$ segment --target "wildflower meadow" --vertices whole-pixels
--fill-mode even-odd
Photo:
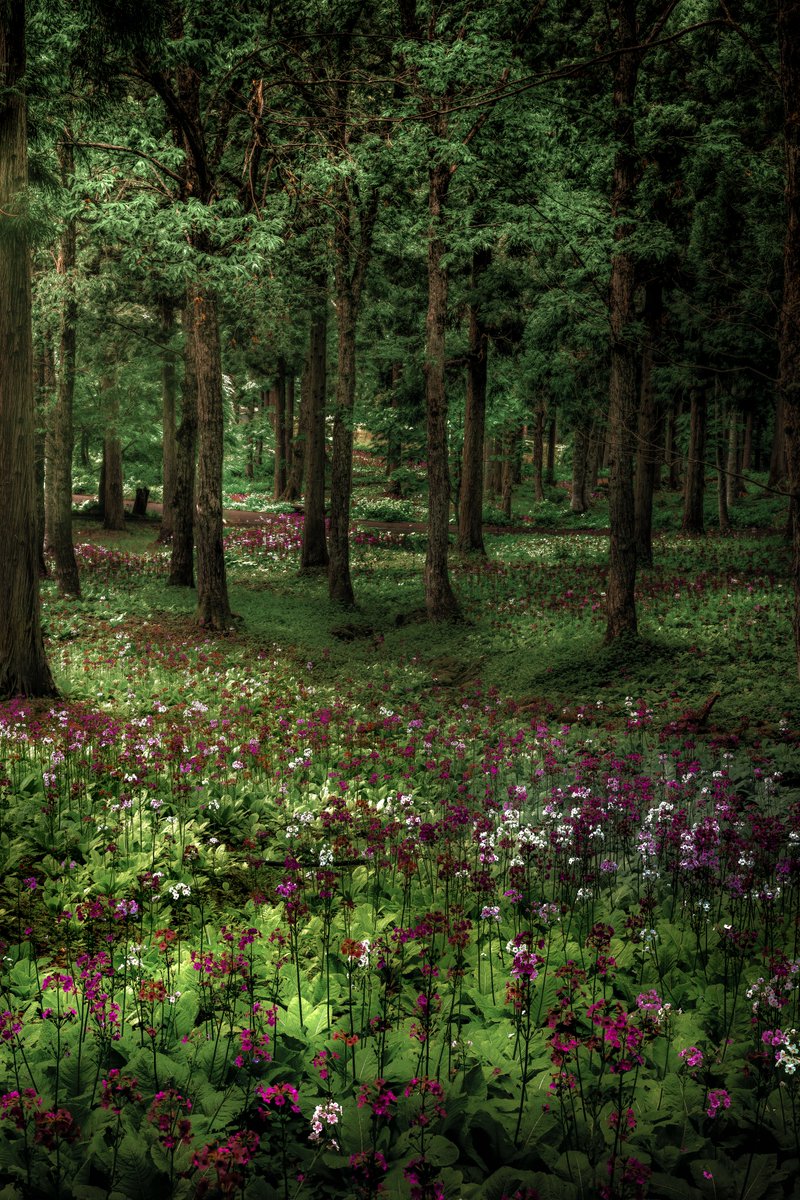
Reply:
[[[191,626],[191,599],[166,587],[166,555],[142,535],[95,536],[89,528],[77,550],[84,600],[62,601],[44,584],[49,650],[63,698],[54,702],[9,701],[0,707],[0,1178],[0,1198],[104,1200],[198,1197],[456,1200],[642,1200],[646,1197],[776,1200],[797,1195],[800,1152],[800,764],[788,632],[787,567],[779,534],[697,541],[663,536],[659,566],[639,581],[645,648],[626,663],[602,648],[604,540],[531,531],[492,536],[488,559],[453,566],[468,619],[463,627],[439,632],[401,618],[421,602],[422,541],[416,534],[357,527],[352,545],[363,609],[350,620],[328,606],[323,581],[297,578],[298,517],[279,514],[229,534],[226,548],[241,629],[216,639]]]

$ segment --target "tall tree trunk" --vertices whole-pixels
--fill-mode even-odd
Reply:
[[[786,474],[789,497],[789,513],[792,538],[792,574],[794,593],[793,629],[798,675],[800,675],[800,0],[778,0],[778,19],[781,86],[784,110],[784,135],[786,159],[786,205],[787,215],[784,246],[784,286],[779,325],[779,392],[783,402]]]
[[[707,392],[705,383],[693,387],[691,391],[690,432],[684,491],[684,503],[682,531],[692,534],[702,534],[704,529],[705,454],[707,430]]]
[[[176,373],[175,352],[171,344],[175,328],[174,305],[169,299],[163,299],[159,306],[159,314],[161,349],[162,435],[162,518],[158,541],[164,544],[171,543],[174,532],[174,516],[173,501],[177,468],[176,411],[177,378]]]
[[[327,379],[327,296],[321,286],[318,305],[313,315],[310,329],[308,358],[303,378],[303,407],[306,413],[306,484],[304,500],[304,519],[301,554],[301,572],[325,569],[328,564],[325,523],[325,418]]]
[[[610,529],[606,641],[637,634],[637,619],[635,603],[636,547],[634,494],[632,474],[638,382],[634,303],[636,280],[634,252],[626,244],[632,232],[632,213],[638,169],[634,116],[634,105],[639,65],[639,51],[624,49],[637,44],[637,0],[620,0],[616,7],[618,53],[613,63],[613,127],[615,150],[611,202],[616,247],[612,255],[609,300],[611,347],[608,424],[610,448],[609,491],[609,515]]]
[[[286,473],[287,469],[286,454],[286,360],[281,356],[278,360],[276,380],[274,391],[275,402],[274,409],[274,461],[273,498],[277,500],[282,496],[286,486]]]
[[[169,581],[169,586],[194,587],[194,521],[197,431],[197,388],[194,356],[196,339],[192,333],[195,309],[189,296],[181,315],[184,340],[184,376],[181,394],[180,423],[176,432],[176,453],[171,522],[173,529]]]
[[[774,489],[779,488],[786,478],[786,453],[785,438],[786,424],[785,403],[783,395],[779,388],[776,398],[775,412],[769,469],[768,486]]]
[[[352,484],[353,414],[355,376],[355,315],[353,299],[349,285],[350,277],[349,262],[336,262],[338,346],[337,375],[332,441],[328,580],[330,598],[343,606],[354,606],[355,600],[350,573],[349,545],[349,520]]]
[[[56,581],[62,595],[80,596],[80,584],[72,536],[72,460],[74,444],[73,413],[76,355],[76,330],[78,310],[75,289],[76,247],[76,222],[74,218],[66,218],[62,232],[57,265],[57,273],[65,278],[61,319],[58,374],[55,403],[51,413],[49,445],[50,453],[47,464],[47,486],[49,493],[50,528],[48,533],[49,547],[54,556]],[[58,150],[62,184],[69,186],[74,172],[74,153],[68,130]]]
[[[356,377],[356,331],[366,273],[371,255],[372,239],[378,204],[378,190],[373,188],[364,202],[358,203],[350,182],[347,178],[342,185],[339,200],[334,249],[337,320],[337,373],[332,440],[328,583],[330,599],[344,606],[353,606],[355,600],[350,573],[349,532],[353,460],[353,423]],[[346,97],[341,98],[343,112]]]
[[[570,511],[577,514],[583,514],[588,510],[587,483],[587,471],[590,436],[590,431],[587,424],[579,421],[573,432],[572,483],[570,507]]]
[[[533,467],[534,501],[539,502],[544,500],[543,469],[544,465],[544,435],[545,413],[545,400],[543,396],[538,396],[534,411],[533,436]]]
[[[745,421],[742,450],[741,463],[741,470],[743,474],[753,469],[754,419],[754,412],[752,406],[748,406],[745,416]]]
[[[547,429],[547,452],[545,478],[545,484],[549,487],[555,486],[555,470],[557,439],[557,413],[554,411],[549,421]]]
[[[715,380],[714,426],[715,430],[715,457],[717,473],[718,522],[720,534],[729,534],[731,527],[729,513],[727,480],[726,475],[725,416],[725,405]]]
[[[194,342],[193,355],[197,393],[198,457],[195,504],[197,559],[197,622],[201,627],[218,631],[228,631],[233,619],[229,603],[223,542],[222,483],[223,453],[223,396],[219,330],[215,299],[204,286],[196,283],[190,290],[190,301],[194,312],[189,333]]]
[[[304,478],[307,422],[305,389],[301,386],[299,407],[297,417],[297,430],[292,436],[289,454],[289,466],[287,474],[287,483],[282,499],[289,501],[298,501],[302,494]],[[294,423],[295,395],[295,383],[294,368],[290,376],[290,392],[292,399],[292,410]]]
[[[46,443],[45,426],[47,422],[47,410],[48,398],[45,379],[44,349],[34,355],[35,435],[34,447],[35,475],[36,539],[38,563],[38,573],[41,579],[49,576],[45,553],[46,515],[45,482]]]
[[[17,695],[50,696],[56,691],[45,653],[40,614],[34,478],[34,406],[30,263],[25,206],[27,183],[27,127],[25,89],[25,0],[8,0],[0,6],[0,209],[5,227],[0,243],[0,474],[8,493],[0,530],[0,700]]]
[[[472,255],[472,294],[469,310],[469,341],[467,357],[466,395],[464,421],[464,434],[459,497],[457,548],[460,552],[485,554],[482,528],[484,440],[488,367],[488,330],[475,294],[483,275],[491,261],[491,250],[479,249]]]
[[[448,466],[447,399],[445,375],[445,333],[448,287],[447,270],[443,263],[444,249],[442,226],[451,175],[450,166],[438,161],[429,170],[428,297],[425,364],[426,398],[427,471],[429,495],[428,524],[428,541],[424,575],[426,609],[430,620],[458,619],[462,614],[450,584],[448,567],[450,488]]]
[[[661,419],[653,382],[654,349],[662,310],[662,286],[660,280],[649,280],[646,285],[644,310],[645,334],[641,360],[640,405],[638,423],[638,443],[636,460],[635,497],[636,553],[639,565],[650,567],[653,562],[652,535],[652,517],[653,501],[660,450]]]
[[[104,413],[105,425],[103,448],[103,529],[121,532],[125,527],[125,518],[123,484],[122,447],[119,432],[119,395],[116,380],[110,375],[108,365],[99,383]]]
[[[738,503],[741,486],[739,464],[739,413],[732,402],[729,407],[728,422],[728,435],[726,473],[726,497],[728,508],[732,508]]]
[[[292,452],[295,434],[295,384],[294,371],[288,369],[284,359],[283,366],[283,371],[285,391],[285,405],[284,446],[283,455],[286,477],[286,483],[282,493],[284,497],[288,483],[288,476],[292,460]]]
[[[503,440],[503,452],[501,498],[501,508],[506,520],[511,520],[512,510],[513,487],[515,476],[515,469],[518,455],[519,435],[518,431],[512,430],[505,434]]]
[[[664,450],[664,463],[668,471],[667,488],[671,491],[678,491],[681,487],[680,473],[681,469],[681,457],[678,443],[677,430],[677,422],[682,410],[682,397],[678,395],[672,397],[667,409],[665,427]]]

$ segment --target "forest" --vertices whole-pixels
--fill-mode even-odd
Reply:
[[[498,1200],[790,1200],[800,1194],[800,188],[800,0],[0,0],[0,476],[6,483],[0,558],[0,1200],[145,1200],[151,1198]]]

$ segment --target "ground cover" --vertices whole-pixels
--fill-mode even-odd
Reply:
[[[190,626],[193,597],[166,587],[167,561],[148,528],[101,538],[89,522],[76,525],[84,599],[77,605],[44,588],[50,654],[66,699],[44,707],[17,700],[0,708],[0,988],[0,1161],[5,1197],[285,1196],[536,1197],[792,1197],[798,1169],[800,771],[785,548],[779,532],[692,541],[670,532],[657,539],[655,568],[640,575],[641,644],[602,650],[605,540],[593,533],[492,534],[487,561],[453,562],[453,581],[467,615],[463,626],[434,630],[414,616],[422,606],[422,534],[355,525],[352,572],[361,609],[346,615],[327,604],[325,580],[297,577],[300,517],[276,512],[259,528],[231,528],[227,543],[233,605],[244,621],[228,639],[211,639]]]

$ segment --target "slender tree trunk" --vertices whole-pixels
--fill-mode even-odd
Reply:
[[[350,573],[349,544],[349,520],[352,484],[353,428],[352,424],[355,381],[355,343],[356,321],[353,299],[349,285],[350,275],[349,262],[337,263],[337,300],[338,348],[337,377],[332,442],[328,580],[330,598],[343,606],[354,606],[355,600]]]
[[[779,488],[786,478],[786,453],[785,440],[786,418],[784,397],[778,389],[776,401],[769,469],[768,486],[775,489]]]
[[[590,432],[589,427],[584,423],[577,423],[573,432],[572,481],[572,491],[569,511],[579,514],[585,513],[588,509],[587,486],[586,488]]]
[[[301,555],[301,571],[305,572],[325,569],[328,564],[325,523],[325,416],[327,381],[327,296],[322,288],[319,302],[312,319],[307,363],[303,381],[303,407],[306,413],[306,484],[304,500],[304,520]]]
[[[637,351],[634,333],[636,271],[633,251],[625,245],[632,231],[632,213],[638,168],[634,116],[634,103],[639,67],[639,52],[623,49],[637,44],[637,0],[620,0],[616,7],[618,19],[617,35],[620,51],[613,63],[613,122],[615,150],[611,203],[616,245],[611,262],[609,312],[611,331],[611,350],[608,423],[610,450],[609,489],[609,511],[610,531],[606,641],[637,634],[637,619],[635,603],[636,557],[635,505],[632,472],[638,390]]]
[[[189,335],[194,339],[193,355],[197,392],[198,456],[195,504],[197,559],[197,622],[201,627],[221,632],[230,629],[233,619],[229,603],[223,542],[222,488],[223,450],[223,397],[219,331],[215,299],[202,285],[196,284],[190,290],[190,301],[194,311]]]
[[[103,529],[121,532],[125,527],[125,518],[123,484],[122,447],[119,432],[119,394],[116,381],[107,368],[99,383],[105,419],[105,427],[103,447]]]
[[[546,486],[551,487],[555,486],[555,470],[557,439],[557,415],[555,411],[548,422],[547,435],[547,451],[545,481]]]
[[[707,395],[706,384],[694,386],[691,392],[690,432],[684,491],[684,506],[682,528],[683,532],[700,535],[704,532],[705,455],[707,431]]]
[[[491,251],[484,249],[474,252],[472,263],[472,284],[473,294],[469,309],[469,342],[467,358],[466,396],[464,420],[464,436],[459,497],[457,548],[460,552],[485,554],[482,527],[484,439],[488,369],[488,331],[474,292],[491,261]]]
[[[652,533],[652,510],[660,448],[661,423],[659,408],[653,384],[653,369],[654,351],[662,309],[662,289],[660,280],[649,280],[646,286],[644,311],[645,333],[641,362],[640,403],[638,425],[639,434],[636,461],[635,496],[636,552],[639,565],[650,567],[653,562]]]
[[[510,431],[503,437],[503,456],[501,494],[501,507],[506,520],[511,520],[513,489],[518,446],[518,432]]]
[[[192,331],[195,309],[189,297],[182,313],[182,323],[184,338],[184,376],[181,397],[180,423],[176,432],[176,450],[175,473],[172,500],[172,526],[173,530],[170,571],[168,585],[194,588],[194,502],[196,471],[197,420],[197,388],[194,358],[196,339]]]
[[[541,396],[537,398],[534,413],[533,436],[533,470],[534,498],[536,502],[544,501],[544,485],[543,481],[544,451],[545,398]]]
[[[295,435],[295,384],[294,371],[288,369],[284,359],[283,368],[285,395],[284,450],[283,455],[287,480],[282,495],[284,497],[288,484],[288,475],[292,461],[292,452]]]
[[[754,413],[752,407],[748,407],[746,412],[743,439],[741,463],[741,468],[742,474],[753,469],[753,465],[754,457],[753,452],[754,436]]]
[[[460,619],[461,611],[450,584],[448,567],[450,488],[448,465],[447,406],[445,372],[445,333],[448,286],[447,271],[443,263],[444,249],[442,226],[451,175],[450,166],[439,161],[430,168],[429,179],[428,296],[425,367],[426,389],[427,472],[429,493],[428,540],[425,568],[425,600],[429,620]]]
[[[47,421],[47,406],[48,400],[45,379],[44,348],[34,356],[35,434],[34,450],[35,470],[36,538],[39,578],[48,578],[48,568],[45,556],[46,515],[45,480],[46,444],[45,428]]]
[[[800,0],[778,0],[778,19],[781,86],[784,110],[784,135],[786,159],[786,207],[787,215],[784,246],[784,286],[779,325],[779,392],[783,402],[786,477],[789,496],[789,516],[792,539],[792,574],[794,593],[793,629],[798,675],[800,675]]]
[[[335,240],[335,280],[337,303],[337,378],[334,410],[331,478],[328,581],[330,599],[342,605],[351,607],[355,601],[350,573],[349,532],[353,459],[353,420],[356,379],[356,331],[366,273],[371,255],[372,239],[378,204],[378,192],[375,188],[360,205],[354,197],[349,180],[345,180],[340,193]],[[343,112],[347,104],[344,93],[341,98]]]
[[[274,414],[274,462],[273,499],[280,499],[286,487],[286,474],[287,470],[286,455],[286,362],[282,356],[278,361],[276,382],[274,392],[275,399]]]
[[[720,534],[729,534],[731,527],[729,513],[725,455],[725,404],[715,383],[714,425],[716,433],[715,440],[715,456],[717,476],[718,522]]]
[[[80,585],[72,535],[72,460],[74,444],[73,413],[76,355],[77,304],[74,275],[76,266],[76,221],[67,217],[62,234],[56,272],[64,277],[64,294],[61,317],[59,364],[55,403],[51,415],[50,440],[51,453],[47,466],[47,486],[50,493],[50,515],[49,546],[54,556],[56,581],[62,595],[80,596]],[[59,153],[62,181],[66,186],[74,172],[73,149],[66,131]]]
[[[286,488],[282,499],[289,501],[297,501],[301,497],[303,489],[305,462],[307,415],[306,410],[306,398],[304,390],[301,385],[300,399],[297,423],[297,431],[292,438],[290,449]],[[290,392],[292,399],[292,411],[294,415],[295,378],[293,369],[290,378]]]
[[[27,185],[27,127],[25,89],[25,5],[23,0],[8,0],[0,6],[0,201],[4,230],[0,243],[0,477],[5,483],[7,499],[0,528],[0,700],[17,695],[50,696],[56,692],[44,648],[40,611],[34,480],[34,408],[30,260],[24,204]]]
[[[728,437],[726,471],[726,495],[727,505],[729,509],[735,506],[739,500],[740,485],[739,456],[739,413],[732,402],[729,407],[728,422]]]
[[[160,338],[161,342],[162,440],[163,451],[162,462],[162,519],[158,541],[164,544],[171,543],[174,532],[174,494],[177,468],[176,413],[177,380],[176,373],[175,352],[171,344],[175,325],[173,302],[165,299],[159,305]]]

